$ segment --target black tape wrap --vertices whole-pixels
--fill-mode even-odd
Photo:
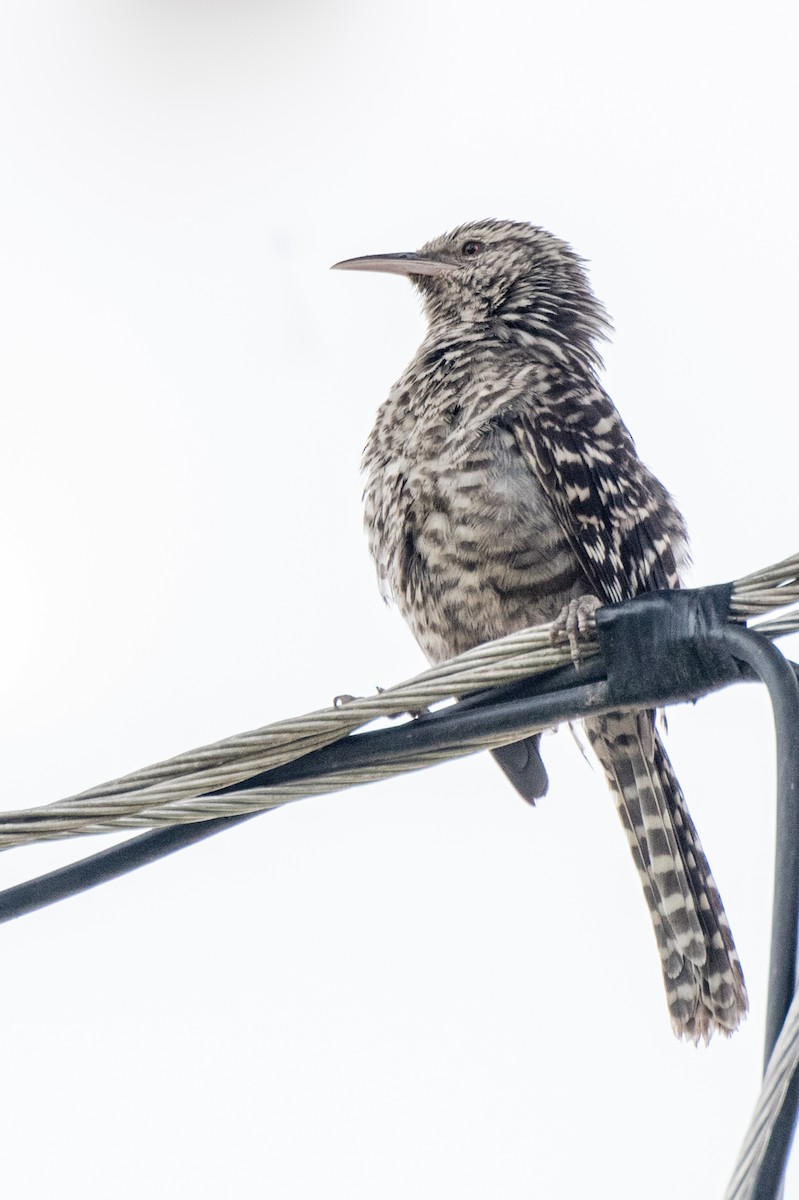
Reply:
[[[600,608],[596,613],[597,635],[606,666],[610,697],[626,705],[651,698],[653,680],[667,703],[670,698],[683,699],[700,695],[713,687],[739,679],[742,673],[720,635],[727,624],[732,583],[701,588],[646,593],[623,604]]]

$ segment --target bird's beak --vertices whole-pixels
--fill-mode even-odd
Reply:
[[[428,258],[412,252],[378,255],[370,255],[341,261],[333,265],[332,269],[368,271],[397,274],[408,276],[420,275],[431,276],[443,274],[454,270],[454,264]]]

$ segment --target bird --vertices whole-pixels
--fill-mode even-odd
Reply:
[[[363,454],[365,528],[383,596],[395,603],[430,663],[438,663],[487,641],[545,621],[572,641],[593,609],[653,590],[678,588],[689,559],[686,524],[673,498],[640,458],[631,436],[599,379],[603,366],[599,348],[611,331],[607,313],[592,291],[585,261],[562,239],[528,222],[489,219],[464,224],[411,252],[366,255],[334,264],[339,270],[383,272],[407,276],[421,297],[428,328],[420,348],[378,411]],[[584,721],[585,732],[610,787],[637,867],[656,936],[672,1027],[677,1036],[695,1042],[735,1031],[749,1006],[743,974],[722,902],[652,711],[600,715]],[[533,801],[547,789],[537,736],[497,752],[500,764],[525,798]]]

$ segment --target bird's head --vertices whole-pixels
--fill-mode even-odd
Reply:
[[[541,228],[522,222],[487,220],[466,224],[427,243],[417,252],[366,256],[337,262],[335,269],[387,272],[408,276],[422,295],[430,326],[486,324],[506,339],[529,344],[538,339],[558,342],[596,363],[598,358],[594,343],[608,335],[609,323],[606,313],[593,294],[581,259],[567,244]]]

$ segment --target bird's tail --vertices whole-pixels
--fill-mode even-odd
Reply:
[[[693,1040],[708,1040],[715,1030],[731,1035],[749,1008],[743,974],[723,906],[678,782],[656,729],[651,713],[606,715],[585,721],[586,733],[607,777],[631,847],[653,923],[661,959],[669,1009],[675,1034]]]

